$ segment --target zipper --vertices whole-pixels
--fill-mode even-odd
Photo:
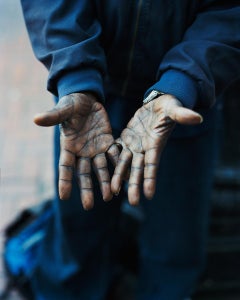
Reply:
[[[122,87],[121,95],[124,96],[125,96],[127,88],[131,73],[132,66],[133,60],[134,51],[136,42],[137,35],[139,22],[140,18],[141,9],[142,9],[143,0],[139,0],[138,3],[136,20],[134,28],[133,36],[130,50],[129,54],[129,58],[127,66],[127,75]]]

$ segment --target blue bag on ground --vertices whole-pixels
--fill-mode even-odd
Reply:
[[[4,243],[3,258],[7,279],[5,288],[0,295],[0,300],[7,299],[12,288],[16,290],[27,299],[34,299],[32,293],[29,280],[39,258],[39,248],[40,243],[45,236],[47,226],[50,220],[53,216],[52,201],[47,201],[42,204],[25,210],[20,213],[7,227],[4,231],[5,239]]]

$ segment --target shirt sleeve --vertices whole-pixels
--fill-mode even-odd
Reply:
[[[21,0],[24,17],[34,52],[37,58],[46,66],[49,71],[49,76],[47,86],[48,90],[60,98],[68,93],[90,91],[96,94],[100,101],[104,99],[102,77],[106,70],[106,64],[104,52],[100,45],[99,39],[101,32],[101,27],[96,17],[95,8],[92,0],[70,0],[72,1],[56,0],[53,1],[45,0],[40,1],[36,0]]]
[[[215,102],[215,98],[229,85],[234,81],[240,78],[240,6],[239,1],[199,1],[201,4],[199,8],[199,12],[191,26],[186,31],[181,42],[167,52],[162,61],[158,73],[158,81],[146,92],[146,96],[154,89],[175,95],[186,107],[193,108],[194,106],[201,107],[210,107]]]

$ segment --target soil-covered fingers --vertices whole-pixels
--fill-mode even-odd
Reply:
[[[40,113],[35,115],[34,117],[34,121],[37,125],[42,126],[51,126],[59,124],[63,122],[69,118],[72,115],[74,107],[74,103],[71,97],[64,96],[54,108],[46,112]]]
[[[120,152],[118,146],[116,144],[112,144],[114,145],[110,145],[112,146],[108,149],[107,154],[113,165],[116,166],[119,158]]]
[[[89,210],[90,209],[94,206],[94,202],[93,185],[91,177],[91,162],[89,158],[86,158],[82,157],[78,159],[76,169],[76,173],[78,181],[78,183],[80,191],[80,195],[82,203],[83,206],[85,210]]]
[[[102,153],[97,155],[93,158],[93,162],[95,173],[96,173],[104,201],[108,201],[112,199],[112,195],[110,182],[110,178],[108,169],[107,160],[104,153]]]
[[[59,193],[60,199],[65,200],[69,198],[71,193],[72,185],[72,181],[74,169],[75,161],[75,155],[71,152],[65,149],[62,149],[60,154],[59,165]]]
[[[140,189],[142,181],[143,172],[144,158],[144,154],[138,153],[134,153],[133,156],[131,168],[129,181],[128,188],[128,199],[130,204],[132,205],[136,205],[139,203],[140,197]]]
[[[143,186],[144,194],[147,199],[151,199],[154,195],[156,188],[156,183],[157,171],[160,158],[160,152],[158,148],[152,148],[147,150],[145,154],[144,167],[144,182]]]
[[[132,154],[130,150],[126,148],[124,148],[121,153],[118,160],[117,164],[115,168],[111,183],[111,189],[113,193],[113,194],[118,195],[120,191],[122,183],[126,176],[127,170],[130,165],[132,158]]]
[[[203,119],[201,115],[198,113],[194,111],[180,106],[174,105],[170,105],[167,110],[167,115],[174,121],[180,124],[187,125],[194,125],[202,123]]]

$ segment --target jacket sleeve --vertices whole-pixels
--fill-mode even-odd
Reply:
[[[168,51],[161,63],[158,74],[158,81],[146,92],[146,96],[153,89],[174,95],[182,102],[184,106],[191,108],[195,106],[200,107],[210,107],[214,102],[216,97],[232,82],[240,78],[240,5],[239,1],[199,1],[200,5],[199,12],[191,26],[186,31],[181,42]]]
[[[57,96],[60,97],[73,92],[92,91],[98,96],[99,100],[103,100],[104,96],[102,84],[102,77],[106,68],[105,56],[99,42],[99,38],[101,31],[101,27],[95,16],[95,9],[92,0],[70,0],[72,1],[56,0],[53,1],[45,0],[40,1],[36,0],[21,0],[24,17],[34,52],[38,59],[46,66],[49,71],[49,76],[47,86],[48,90]]]

